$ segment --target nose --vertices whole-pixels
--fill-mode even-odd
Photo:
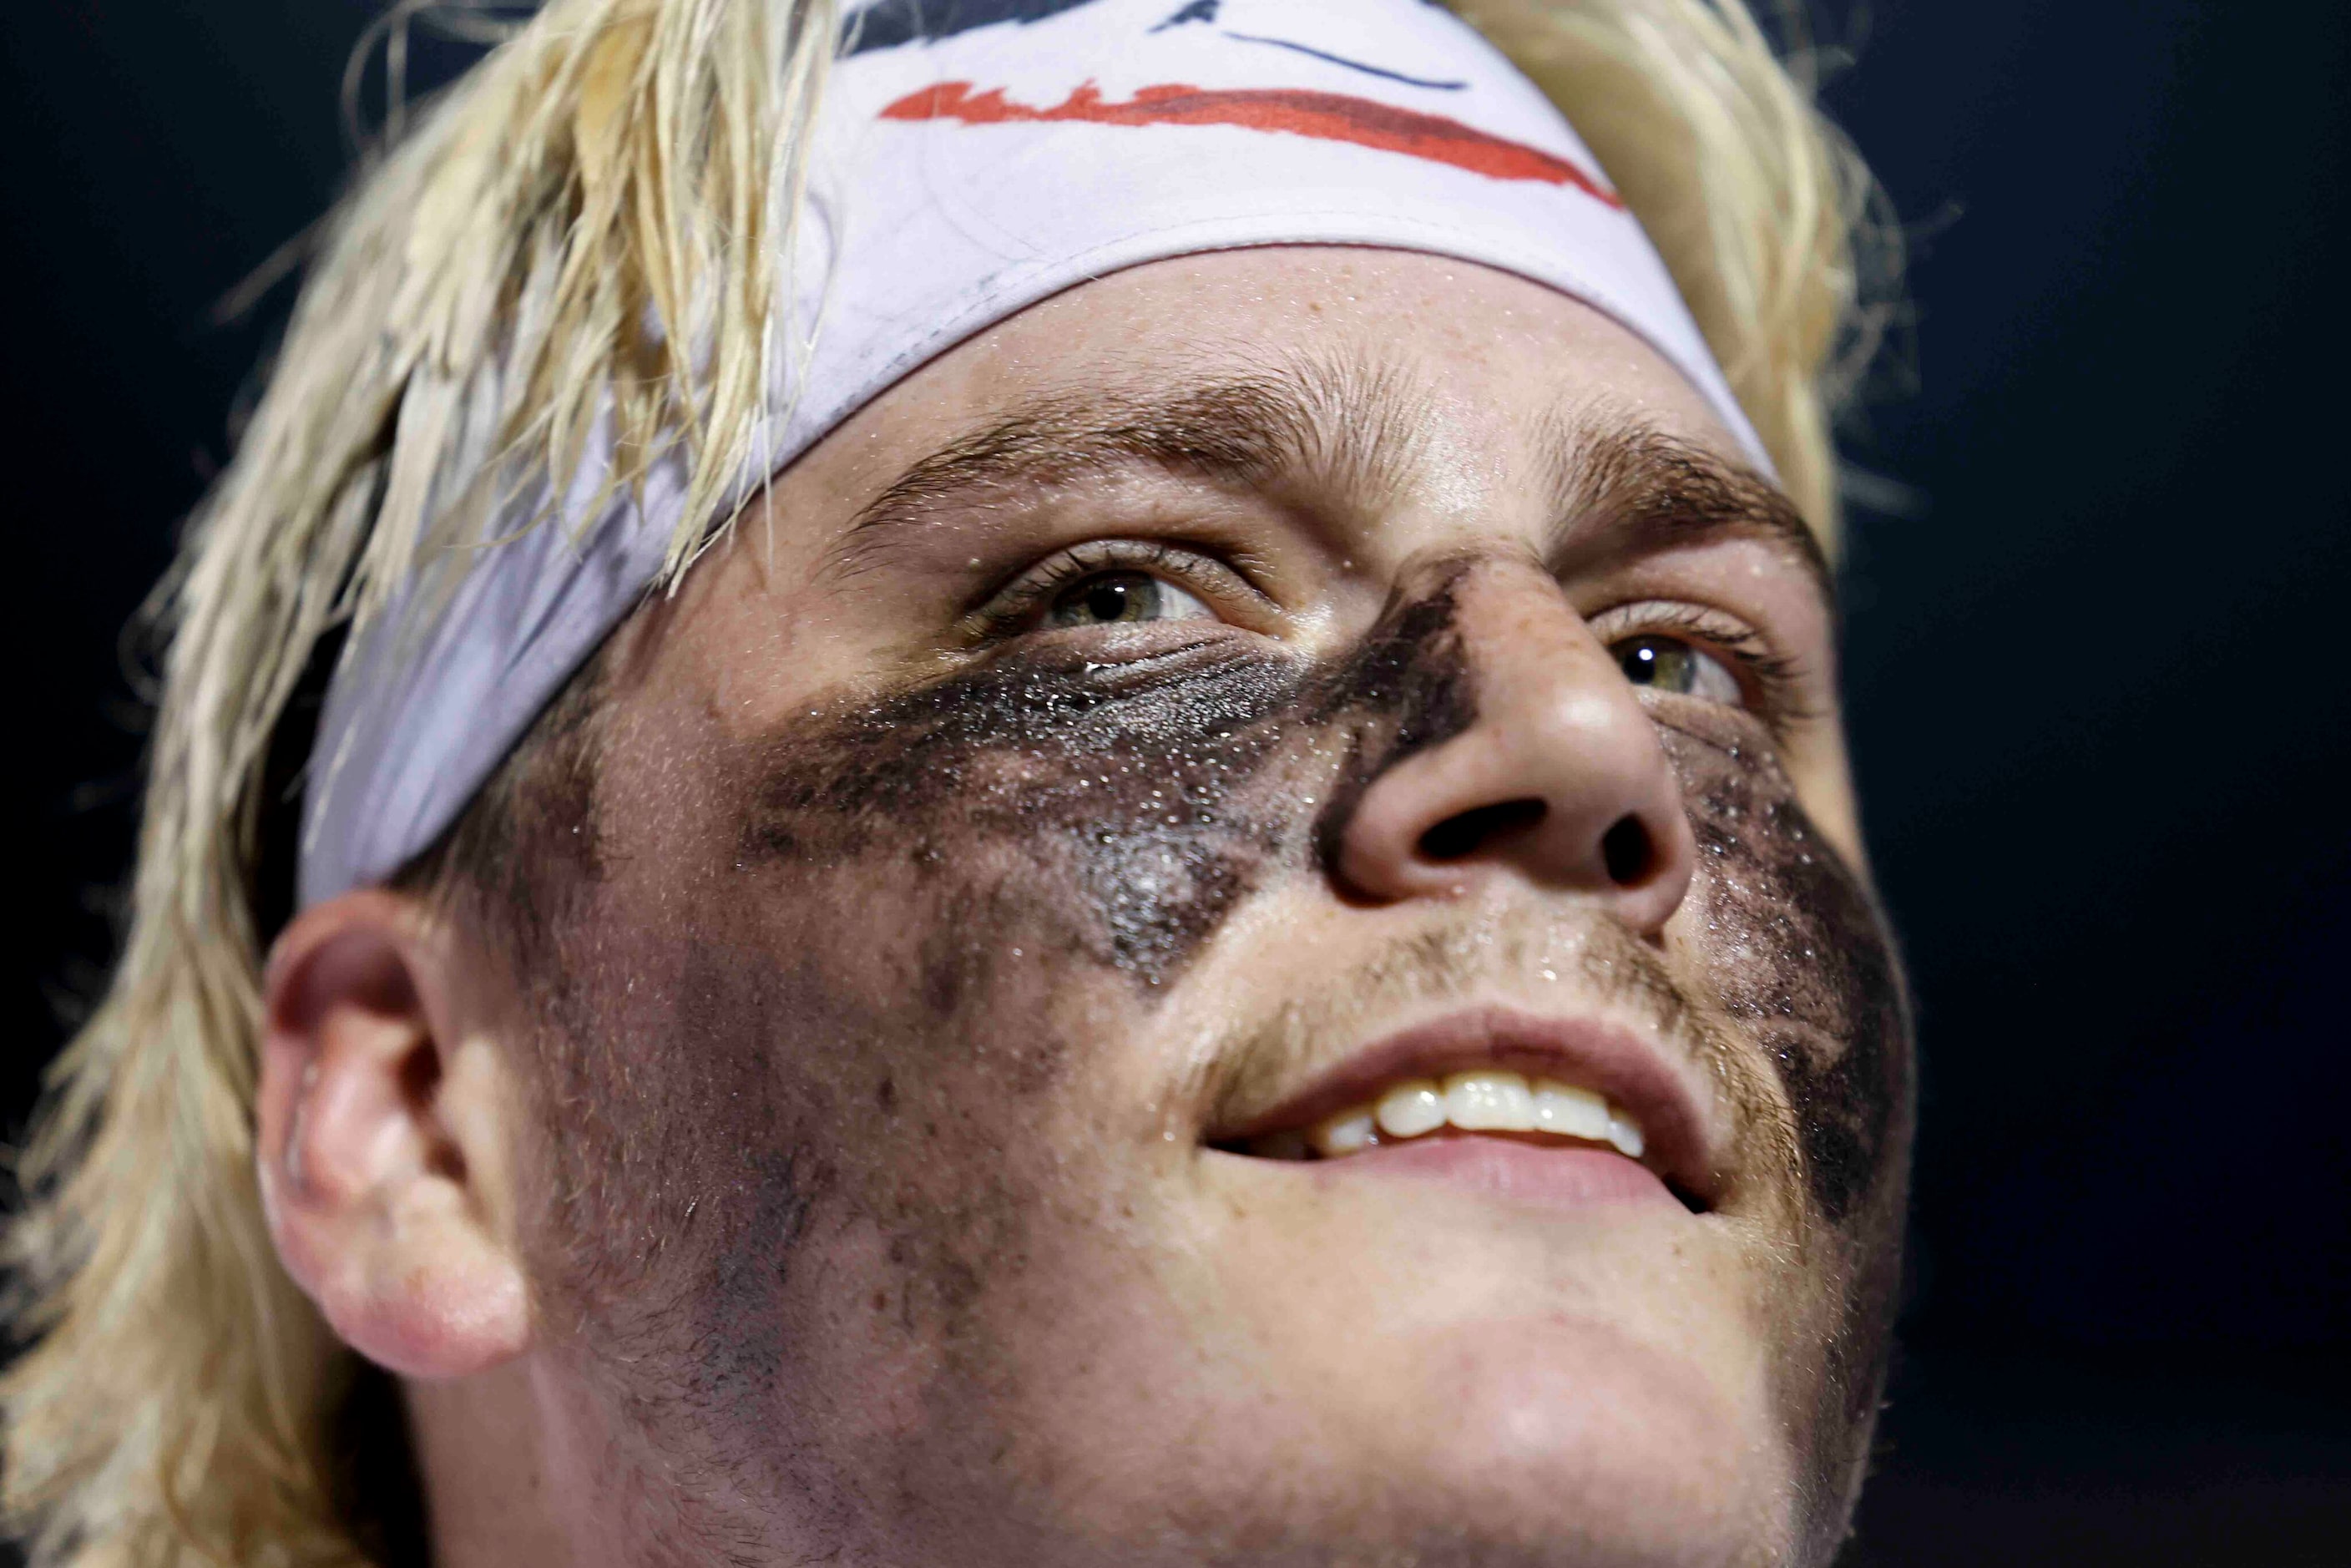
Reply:
[[[1573,892],[1600,901],[1624,924],[1646,935],[1657,932],[1683,900],[1694,871],[1696,846],[1675,776],[1634,688],[1549,575],[1531,563],[1480,562],[1453,567],[1448,653],[1421,655],[1458,660],[1470,711],[1447,736],[1385,766],[1364,787],[1333,844],[1336,876],[1351,894],[1380,903],[1458,894],[1493,878],[1516,877],[1544,890]]]

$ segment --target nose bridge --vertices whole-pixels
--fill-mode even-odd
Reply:
[[[1451,735],[1390,765],[1364,792],[1340,840],[1338,873],[1355,894],[1381,900],[1458,892],[1482,879],[1506,875],[1599,899],[1630,925],[1653,932],[1682,900],[1695,862],[1695,847],[1677,784],[1650,720],[1635,692],[1556,581],[1531,555],[1499,552],[1413,563],[1399,577],[1406,603],[1442,601],[1469,698]]]
[[[1670,783],[1670,774],[1650,719],[1623,673],[1552,575],[1533,560],[1498,556],[1462,565],[1455,590],[1457,631],[1476,695],[1477,719],[1468,737],[1479,778],[1490,777],[1493,789],[1520,784],[1557,812],[1573,807],[1578,814],[1655,806],[1649,787]],[[1671,799],[1675,816],[1680,814],[1677,789]]]
[[[1556,580],[1534,559],[1499,555],[1454,563],[1455,629],[1481,695],[1500,706],[1542,700],[1544,687],[1588,681],[1592,673],[1582,666],[1592,660],[1606,663],[1606,655]]]
[[[1459,593],[1458,629],[1489,740],[1546,778],[1588,776],[1593,784],[1620,774],[1665,777],[1666,766],[1653,724],[1618,664],[1551,575],[1535,565],[1503,561],[1470,572]]]

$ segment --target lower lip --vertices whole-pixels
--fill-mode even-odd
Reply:
[[[1656,1175],[1634,1160],[1604,1149],[1541,1146],[1502,1138],[1472,1135],[1430,1138],[1387,1145],[1319,1163],[1311,1167],[1319,1180],[1392,1176],[1436,1180],[1504,1201],[1553,1209],[1585,1209],[1607,1207],[1663,1204],[1681,1212],[1683,1207]]]

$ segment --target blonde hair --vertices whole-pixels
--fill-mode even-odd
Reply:
[[[768,306],[799,187],[798,153],[836,40],[836,0],[549,0],[378,156],[329,224],[269,382],[229,467],[195,515],[150,612],[169,639],[123,956],[99,1005],[50,1072],[50,1096],[19,1170],[28,1202],[9,1233],[16,1329],[32,1343],[0,1382],[6,1513],[40,1565],[350,1564],[368,1560],[339,1500],[329,1435],[354,1364],[277,1262],[252,1171],[263,922],[255,898],[272,741],[325,637],[369,620],[391,589],[441,555],[493,469],[569,471],[600,413],[643,463],[682,442],[694,477],[669,561],[680,572],[712,535],[718,492],[743,458],[771,377]],[[1456,5],[1563,106],[1654,237],[1799,506],[1827,538],[1837,519],[1830,413],[1875,340],[1864,275],[1893,259],[1861,162],[1817,111],[1807,53],[1782,57],[1740,0],[1462,0]]]

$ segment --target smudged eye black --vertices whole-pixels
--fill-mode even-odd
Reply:
[[[1142,571],[1116,570],[1091,574],[1059,593],[1052,601],[1044,618],[1045,624],[1055,627],[1078,627],[1207,618],[1214,619],[1214,612],[1196,597],[1159,578]]]
[[[1628,681],[1634,685],[1742,706],[1745,694],[1738,675],[1719,659],[1680,638],[1651,634],[1625,638],[1614,643],[1610,650]]]

